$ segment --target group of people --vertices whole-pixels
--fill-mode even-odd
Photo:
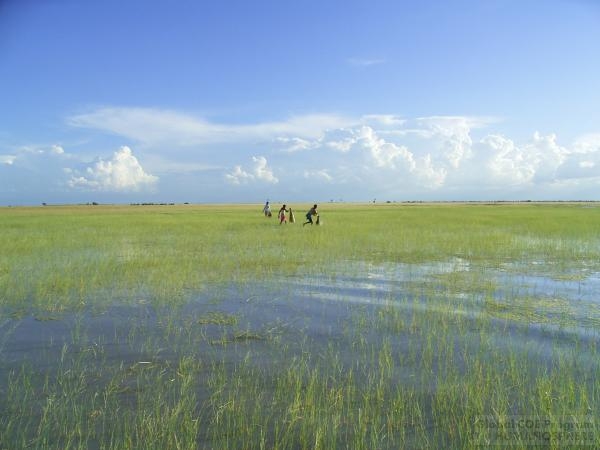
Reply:
[[[283,204],[283,205],[278,212],[278,216],[280,224],[287,223],[288,219],[285,213],[289,213],[289,222],[294,224],[295,220],[293,213],[292,208],[287,208],[287,204]],[[316,224],[319,224],[319,218],[317,208],[317,204],[314,204],[312,208],[306,213],[306,217],[307,221],[303,223],[303,226],[307,224],[313,224],[313,217],[316,217]],[[264,217],[271,217],[272,214],[269,201],[267,201],[263,209]]]

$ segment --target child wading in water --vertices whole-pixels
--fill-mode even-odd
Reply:
[[[286,216],[286,212],[288,212],[287,208],[286,210],[286,205],[284,204],[280,210],[279,209],[278,216],[280,221],[280,225],[284,223],[287,223]]]
[[[307,212],[306,216],[307,222],[303,223],[303,226],[310,223],[312,225],[313,223],[312,216],[317,216],[318,219],[317,204],[316,204]]]

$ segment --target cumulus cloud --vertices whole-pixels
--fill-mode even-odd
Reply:
[[[471,135],[472,131],[478,129],[483,128],[497,120],[493,118],[480,118],[464,116],[434,116],[430,117],[422,117],[406,123],[404,128],[398,131],[406,136],[411,134],[419,137],[428,142],[429,151],[434,158],[443,160],[454,169],[457,169],[463,161],[471,157],[471,151],[473,142]]]
[[[469,158],[473,142],[471,136],[472,130],[482,128],[497,120],[493,118],[480,118],[453,116],[438,116],[426,117],[409,120],[393,115],[367,115],[358,119],[349,127],[328,129],[314,141],[303,141],[301,145],[296,145],[293,151],[312,150],[319,147],[347,154],[358,145],[370,153],[373,161],[377,167],[394,167],[403,160],[414,171],[417,156],[421,157],[423,164],[431,168],[433,164],[442,163],[456,169],[460,166],[461,162]],[[426,152],[420,149],[426,144]]]
[[[569,152],[565,148],[558,145],[556,135],[552,134],[544,136],[536,132],[533,136],[533,140],[524,146],[523,151],[531,161],[531,163],[535,168],[535,180],[543,182],[551,181],[556,178],[557,170],[565,161]]]
[[[395,174],[391,177],[396,177],[400,176],[404,178],[403,183],[406,183],[433,189],[440,187],[443,185],[447,175],[447,169],[433,160],[432,155],[428,152],[420,151],[416,149],[412,151],[405,146],[398,143],[390,142],[378,135],[376,131],[369,127],[363,126],[360,131],[359,143],[361,147],[367,150],[370,155],[375,167],[389,169]]]
[[[74,126],[94,129],[134,140],[145,146],[145,165],[163,177],[186,173],[203,169],[231,185],[263,185],[262,189],[280,182],[269,163],[276,163],[277,172],[286,171],[286,182],[277,187],[282,190],[311,178],[314,189],[320,185],[332,190],[339,186],[359,192],[380,190],[397,196],[405,192],[441,194],[459,189],[466,198],[479,196],[482,191],[497,192],[510,189],[514,192],[536,192],[537,188],[553,186],[558,193],[560,186],[595,183],[600,162],[600,133],[589,133],[566,145],[554,134],[533,133],[528,140],[516,140],[492,128],[500,119],[492,117],[453,116],[403,117],[393,114],[374,114],[352,117],[335,114],[309,114],[292,116],[279,120],[250,123],[221,123],[191,114],[159,109],[118,107],[98,109],[71,117],[68,122]],[[71,175],[71,185],[81,187],[119,186],[116,175],[108,176],[116,162],[112,159]],[[8,150],[0,159],[0,165],[16,164],[21,156]],[[60,145],[44,152],[60,157]],[[141,175],[140,182],[131,185],[153,185]],[[263,156],[251,156],[257,152],[252,147],[260,147]],[[167,143],[172,152],[162,151]]]
[[[422,185],[430,189],[437,189],[443,186],[446,180],[446,178],[449,170],[444,167],[436,167],[433,162],[432,158],[430,154],[426,154],[417,164],[417,169],[416,174]]]
[[[274,175],[272,169],[267,165],[267,161],[265,157],[260,156],[258,157],[252,157],[255,164],[254,171],[256,178],[263,181],[270,183],[277,183],[278,179]]]
[[[510,139],[500,135],[486,135],[475,148],[481,153],[480,158],[487,156],[486,166],[489,170],[493,180],[506,182],[511,184],[552,183],[557,181],[561,176],[559,168],[569,161],[571,152],[566,148],[558,145],[556,136],[552,134],[544,136],[536,132],[529,141],[519,145]]]
[[[100,191],[139,191],[146,188],[150,188],[154,186],[158,180],[158,177],[146,173],[129,147],[124,146],[115,152],[112,159],[107,161],[100,160],[91,167],[87,168],[84,175],[76,176],[72,176],[69,182],[69,186],[76,188],[85,188]]]
[[[557,135],[534,133],[528,141],[518,143],[506,136],[494,133],[485,134],[481,131],[499,120],[491,117],[436,116],[407,119],[392,115],[370,115],[358,119],[350,126],[325,130],[316,140],[304,140],[294,148],[299,158],[304,150],[306,160],[322,167],[305,167],[304,176],[327,183],[342,183],[351,171],[359,183],[398,191],[409,188],[437,191],[443,188],[468,189],[477,196],[482,189],[533,189],[537,186],[561,186],[567,180],[576,178],[589,179],[596,177],[595,169],[600,166],[600,134],[585,135],[568,147],[558,144]],[[343,172],[339,169],[342,165],[349,168]],[[475,140],[474,134],[483,135]],[[288,142],[298,142],[287,137]]]
[[[479,148],[484,154],[480,157],[486,159],[486,163],[482,168],[487,170],[492,180],[509,185],[526,183],[532,180],[535,173],[535,168],[522,150],[516,146],[512,140],[500,135],[488,135],[481,139]]]
[[[394,184],[401,186],[411,185],[434,189],[444,184],[448,170],[433,159],[430,153],[411,149],[397,141],[388,139],[398,137],[381,131],[374,127],[358,123],[357,127],[329,130],[310,145],[311,149],[321,149],[318,159],[320,163],[329,162],[332,167],[325,169],[306,169],[304,174],[329,183],[334,179],[339,183],[350,178],[367,180],[374,185],[382,183],[389,185]],[[370,116],[364,121],[373,124],[382,122],[386,126],[402,126],[404,121],[391,116]],[[352,170],[353,176],[348,175]],[[329,151],[329,155],[323,152]],[[345,169],[341,170],[342,165]]]
[[[237,185],[241,184],[245,184],[255,178],[253,174],[250,173],[243,170],[241,166],[237,165],[231,173],[226,174],[226,178],[231,184],[235,184]]]
[[[370,155],[376,167],[394,169],[400,166],[406,167],[410,171],[415,170],[415,162],[412,153],[404,146],[389,142],[378,136],[376,132],[371,127],[363,126],[358,131],[357,141]]]
[[[500,192],[508,188],[515,192],[534,191],[538,188],[557,190],[567,182],[571,187],[578,184],[571,180],[600,180],[597,170],[600,165],[600,134],[590,134],[580,137],[570,146],[560,145],[556,134],[533,133],[531,138],[523,142],[516,142],[508,136],[484,131],[499,120],[491,117],[436,116],[407,119],[392,115],[370,115],[361,117],[349,126],[325,130],[318,138],[311,140],[304,139],[300,142],[288,137],[286,142],[295,142],[294,152],[308,161],[309,167],[304,169],[304,176],[328,184],[343,183],[352,171],[357,187],[369,185],[393,192],[401,192],[406,189],[434,192],[445,188],[466,190],[477,197],[483,189]]]
[[[260,181],[268,183],[276,184],[279,180],[274,174],[272,170],[268,165],[266,158],[262,156],[252,156],[253,168],[249,171],[244,170],[241,166],[237,165],[232,172],[225,175],[226,180],[232,184],[239,185],[254,181]]]

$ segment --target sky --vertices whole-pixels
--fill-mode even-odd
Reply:
[[[600,200],[600,2],[589,0],[392,0],[164,1],[0,0],[0,205],[163,202],[228,203],[366,201],[555,200]]]

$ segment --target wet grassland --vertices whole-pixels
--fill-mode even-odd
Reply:
[[[0,208],[0,449],[29,448],[135,449],[140,448],[477,448],[499,445],[517,448],[534,445],[552,448],[600,446],[600,352],[600,205],[594,203],[321,205],[323,226],[282,225],[261,215],[261,205],[104,206]]]

